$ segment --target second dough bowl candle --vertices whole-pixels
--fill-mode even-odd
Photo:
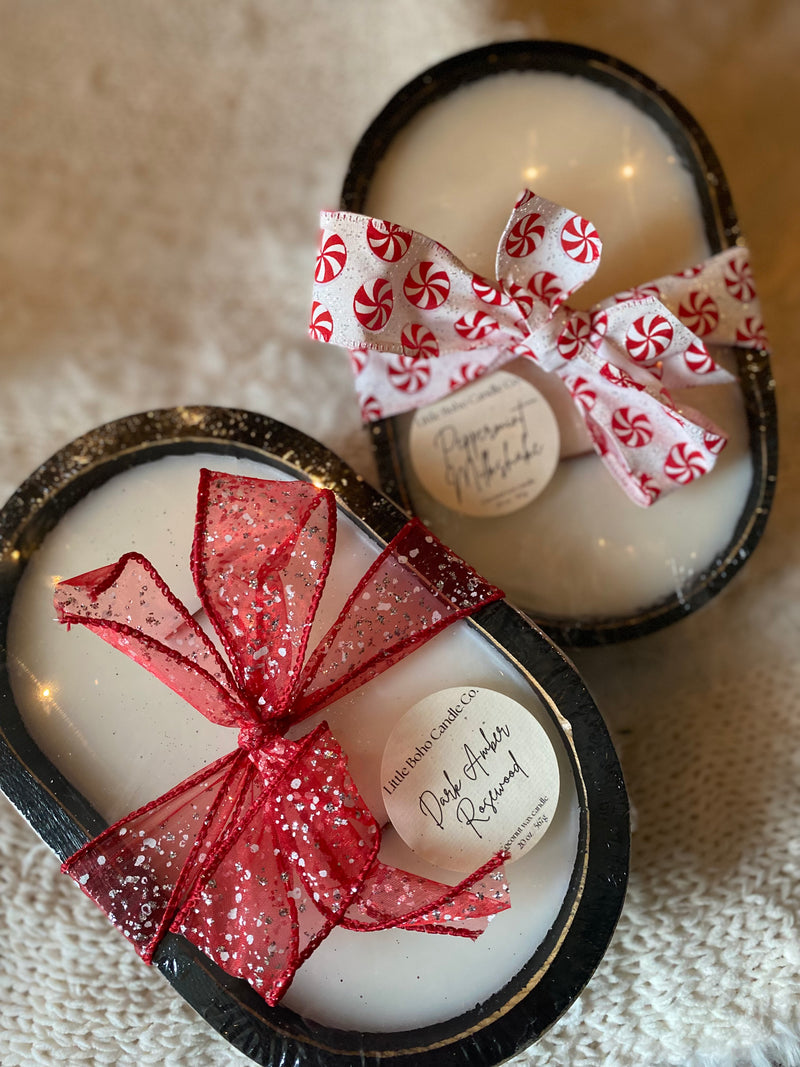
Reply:
[[[678,409],[690,406],[729,439],[713,470],[689,484],[703,465],[668,472],[683,486],[645,509],[629,502],[606,472],[563,382],[526,359],[516,359],[432,407],[373,421],[372,431],[383,487],[507,593],[561,643],[577,645],[608,642],[640,635],[682,618],[721,590],[751,552],[763,530],[775,485],[776,435],[773,383],[756,316],[751,275],[743,249],[728,266],[722,294],[741,304],[751,342],[739,328],[738,348],[708,344],[714,360],[732,372],[731,381],[673,390]],[[667,304],[673,277],[740,242],[738,226],[722,171],[703,134],[681,106],[641,73],[599,52],[552,42],[511,42],[456,56],[419,76],[397,94],[370,126],[353,154],[342,197],[343,209],[390,221],[441,242],[472,272],[494,280],[494,256],[511,207],[524,186],[580,215],[569,250],[575,259],[595,252],[592,222],[604,243],[599,270],[568,302],[584,309],[613,296],[643,299],[655,293],[644,283],[667,276],[658,293]],[[455,410],[472,404],[471,395],[505,390],[539,433],[536,448],[552,458],[552,470],[536,471],[527,481],[551,479],[541,491],[494,503],[478,512],[462,505],[429,469],[432,441],[441,445]],[[707,336],[720,318],[714,298],[700,289],[682,302],[683,321],[698,337]],[[646,442],[642,416],[632,409],[613,429],[624,446]],[[488,421],[459,423],[458,442],[499,426],[503,400]],[[465,377],[481,374],[475,317],[465,347]],[[639,325],[637,357],[659,342],[652,315]],[[539,238],[518,228],[506,234],[517,242],[512,257]],[[523,449],[518,440],[506,446],[504,475]],[[396,367],[416,386],[416,355]],[[694,347],[694,371],[709,367],[702,345]],[[537,413],[547,410],[557,429],[554,438]],[[539,393],[520,393],[520,378],[533,383]],[[547,284],[537,291],[547,301]]]
[[[246,957],[248,933],[259,944],[286,921],[275,895],[284,879],[266,877],[271,809],[262,807],[242,853],[242,878],[219,867],[204,888],[230,892],[214,916],[205,938],[196,929],[164,934],[151,960],[210,1024],[261,1065],[283,1062],[348,1067],[353,1063],[440,1064],[446,1058],[480,1067],[505,1059],[538,1037],[575,998],[605,951],[624,897],[628,852],[627,802],[618,764],[600,716],[576,671],[543,633],[472,578],[485,606],[434,635],[390,667],[279,735],[276,759],[325,719],[348,761],[348,773],[383,834],[382,864],[412,874],[391,899],[372,897],[378,908],[405,906],[416,876],[455,886],[463,851],[448,829],[457,793],[469,843],[515,790],[522,812],[503,842],[520,857],[505,867],[512,901],[476,940],[407,929],[334,929],[299,966],[289,989],[270,1007],[251,981],[230,974],[226,934]],[[265,588],[293,611],[322,580],[313,549],[335,511],[337,538],[303,668],[324,695],[349,645],[334,643],[335,656],[316,660],[313,653],[344,603],[357,606],[359,639],[383,650],[410,625],[436,627],[462,567],[425,532],[389,576],[401,574],[400,616],[392,610],[393,582],[359,585],[363,575],[409,527],[407,518],[316,442],[262,415],[216,408],[183,408],[132,416],[99,428],[63,449],[22,485],[0,514],[0,785],[82,884],[113,886],[115,923],[131,937],[130,915],[145,929],[163,894],[136,899],[143,871],[171,882],[154,857],[188,847],[180,832],[168,847],[162,823],[134,833],[127,814],[164,796],[185,797],[179,785],[232,758],[247,767],[241,750],[261,752],[275,737],[245,736],[197,712],[219,704],[220,690],[204,690],[195,705],[81,625],[59,626],[53,616],[53,589],[60,584],[65,621],[75,621],[74,595],[90,615],[82,590],[93,590],[104,619],[125,626],[104,595],[102,567],[133,551],[147,558],[193,619],[203,618],[188,567],[196,514],[205,516],[195,547],[199,555],[211,534],[214,558],[241,559],[240,547],[258,534],[257,553],[274,543],[256,503],[262,495],[306,500],[303,523],[289,525],[287,545],[301,528],[303,569],[281,552],[259,572]],[[435,823],[446,830],[432,859],[413,852],[387,824],[387,813],[412,781]],[[137,639],[162,623],[149,579],[146,594],[123,601]],[[286,909],[314,913],[299,871],[306,859],[286,849]],[[284,652],[293,664],[303,642],[269,644],[269,636],[252,622],[242,632],[269,647],[270,677],[278,677]],[[211,487],[228,485],[230,475],[252,481],[244,514],[224,495],[224,515],[215,512]],[[159,643],[189,656],[191,621],[161,626]],[[430,612],[415,612],[413,598],[441,582],[449,592],[434,595]],[[242,648],[232,638],[222,651],[234,671],[240,668]],[[196,662],[231,693],[224,666],[213,676],[207,651]],[[245,592],[231,618],[242,620],[257,594]],[[202,586],[206,589],[239,589],[234,575]],[[286,776],[292,795],[303,788],[303,764],[296,778]],[[116,886],[121,853],[131,882]],[[471,854],[465,862],[471,874],[487,857]],[[406,718],[423,703],[428,719]],[[278,595],[275,575],[291,576]],[[455,917],[432,913],[427,925]],[[232,688],[246,693],[241,672]],[[442,843],[455,849],[441,862]],[[161,800],[146,815],[165,812]]]

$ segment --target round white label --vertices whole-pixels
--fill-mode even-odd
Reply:
[[[420,482],[434,498],[451,509],[471,516],[488,517],[507,514],[525,506],[541,493],[554,473],[559,459],[559,430],[555,416],[542,395],[533,385],[513,374],[501,371],[493,373],[416,412],[411,424],[409,442],[410,458]]]
[[[418,702],[397,723],[388,740],[382,761],[381,780],[384,800],[390,820],[407,846],[438,867],[461,872],[473,871],[503,849],[515,860],[535,846],[552,821],[559,795],[559,772],[556,754],[545,731],[529,711],[509,697],[483,687],[467,686],[439,691]]]

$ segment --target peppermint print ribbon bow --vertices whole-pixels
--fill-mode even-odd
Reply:
[[[515,358],[524,357],[563,380],[585,422],[594,447],[615,479],[635,503],[648,507],[657,497],[710,471],[727,440],[722,431],[698,411],[675,403],[668,389],[733,381],[732,376],[714,361],[703,342],[767,348],[746,249],[737,247],[712,257],[699,266],[613,296],[585,312],[570,309],[565,300],[593,276],[599,264],[602,245],[594,225],[573,212],[525,190],[517,202],[498,245],[495,282],[475,274],[443,246],[421,234],[386,221],[344,212],[323,213],[310,326],[311,337],[349,347],[363,419],[368,422],[429,404]]]
[[[191,566],[200,600],[230,664],[144,558],[132,552],[113,564],[58,584],[55,600],[60,622],[80,623],[137,661],[214,723],[239,728],[237,748],[89,841],[62,865],[149,962],[166,930],[182,933],[226,971],[249,982],[270,1005],[280,1000],[298,967],[336,926],[363,932],[391,927],[477,937],[492,914],[510,906],[499,855],[454,888],[385,865],[378,860],[381,831],[348,773],[345,756],[324,722],[296,741],[285,736],[288,729],[373,678],[450,624],[502,596],[415,521],[408,523],[362,577],[324,638],[306,660],[309,635],[332,559],[336,525],[336,501],[331,491],[300,482],[272,482],[202,471]]]

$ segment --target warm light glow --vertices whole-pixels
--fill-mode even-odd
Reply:
[[[523,172],[523,176],[526,181],[532,182],[539,178],[541,172],[539,168],[535,166],[529,166]]]
[[[38,691],[39,701],[48,716],[57,705],[56,704],[53,687],[48,684],[39,685]]]
[[[190,410],[182,406],[176,409],[180,416],[185,426],[195,426],[202,422],[203,416],[201,412]]]
[[[635,167],[631,164],[626,164],[621,167],[620,173],[623,179],[630,179],[634,177],[635,173]]]

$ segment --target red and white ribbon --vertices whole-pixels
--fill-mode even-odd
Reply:
[[[349,348],[363,419],[369,422],[430,404],[515,358],[524,357],[560,377],[574,399],[598,454],[631,499],[642,506],[711,470],[726,441],[724,433],[696,409],[676,405],[668,390],[734,380],[710,355],[705,343],[767,348],[746,248],[736,247],[712,257],[699,266],[636,287],[580,312],[569,307],[565,300],[595,274],[603,246],[592,223],[567,209],[525,190],[517,202],[498,245],[495,281],[476,275],[440,243],[394,223],[346,212],[323,212],[310,325],[311,337]]]

